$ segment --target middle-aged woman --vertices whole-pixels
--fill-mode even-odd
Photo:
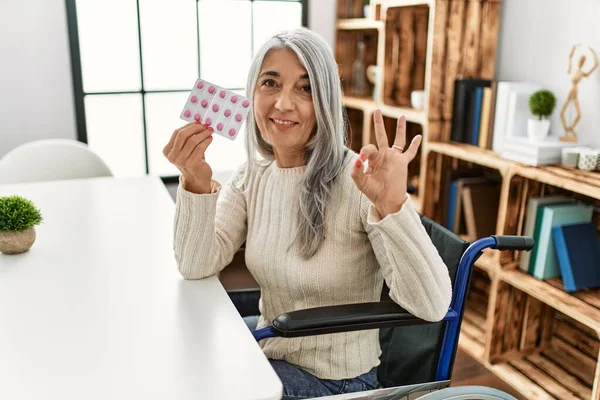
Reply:
[[[320,36],[304,28],[274,36],[263,45],[251,65],[246,90],[254,105],[246,124],[247,161],[225,185],[215,181],[204,155],[212,140],[213,129],[195,122],[175,130],[163,153],[181,171],[174,228],[174,249],[179,271],[185,279],[199,279],[216,274],[230,263],[236,251],[245,243],[246,265],[261,288],[260,317],[245,319],[251,329],[267,326],[281,313],[320,306],[379,301],[384,281],[390,288],[390,298],[415,315],[429,321],[441,320],[449,307],[452,290],[448,270],[426,232],[406,190],[408,165],[416,155],[422,136],[417,136],[405,150],[405,118],[399,118],[392,147],[388,141],[381,112],[374,112],[376,144],[363,147],[358,155],[345,146],[346,128],[338,68],[330,48]],[[308,398],[373,389],[377,386],[376,371],[381,353],[377,330],[330,334],[301,338],[269,338],[259,343],[284,385],[284,399]]]

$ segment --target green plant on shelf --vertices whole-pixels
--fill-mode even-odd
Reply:
[[[529,99],[529,106],[531,113],[535,116],[540,120],[544,118],[547,119],[552,113],[556,105],[556,98],[552,91],[545,89],[534,92]]]

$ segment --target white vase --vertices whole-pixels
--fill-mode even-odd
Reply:
[[[533,119],[529,118],[528,121],[528,136],[530,141],[534,142],[541,141],[545,140],[548,135],[549,131],[550,124],[550,120],[546,119]]]

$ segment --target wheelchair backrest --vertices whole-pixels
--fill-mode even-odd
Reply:
[[[380,342],[382,353],[380,358],[381,363],[378,369],[378,380],[385,387],[398,386],[435,381],[437,365],[441,348],[445,322],[441,321],[437,323],[406,327],[380,329]],[[448,268],[452,283],[455,282],[457,270],[461,257],[470,243],[461,239],[457,235],[423,215],[421,220],[433,243]],[[389,288],[384,284],[381,301],[392,301],[389,296]],[[453,359],[457,349],[455,344]]]

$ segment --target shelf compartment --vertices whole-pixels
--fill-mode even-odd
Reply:
[[[376,21],[371,19],[363,18],[354,18],[352,19],[347,19],[339,20],[336,25],[337,29],[342,30],[364,30],[373,29],[380,30],[384,28],[384,23],[381,21]]]
[[[337,0],[337,19],[357,19],[365,17],[363,8],[364,2],[363,0]]]
[[[489,356],[483,364],[528,398],[577,399],[589,399],[592,395],[600,345],[596,331],[579,322],[552,306],[500,279],[497,283],[497,292],[490,295],[495,299]]]
[[[600,333],[600,309],[599,305],[600,297],[600,289],[586,291],[579,295],[582,299],[573,294],[567,293],[561,285],[558,285],[556,280],[551,284],[546,281],[539,280],[532,276],[517,269],[504,269],[501,273],[502,279],[517,288],[534,297],[540,301],[565,314],[582,324]]]
[[[472,274],[470,287],[467,296],[461,328],[461,332],[459,340],[459,344],[463,350],[478,361],[483,362],[485,344],[488,301],[491,283],[489,277],[481,271],[474,270]]]
[[[364,80],[366,85],[364,93],[365,99],[371,99],[374,92],[374,84],[369,81],[366,71],[369,66],[377,64],[377,55],[379,31],[376,29],[364,29],[360,30],[338,30],[336,37],[336,59],[340,68],[340,76],[344,95],[349,96],[357,95],[354,90],[355,84],[353,74],[353,66],[357,57],[358,49],[358,44],[361,38],[365,45],[365,52],[362,60],[364,67]]]
[[[517,358],[509,361],[509,364],[517,370],[526,375],[539,386],[556,398],[563,399],[590,399],[594,381],[594,375],[597,365],[600,342],[594,332],[561,313],[555,313],[548,343],[536,351],[530,354],[524,354]]]
[[[411,107],[411,91],[424,90],[427,60],[428,29],[430,8],[428,4],[408,5],[393,8],[385,3],[385,36],[384,51],[385,57],[383,67],[383,103],[392,106]]]
[[[562,400],[581,399],[591,399],[592,387],[583,383],[575,376],[566,371],[559,365],[542,353],[537,353],[533,355],[518,357],[508,362],[487,367],[495,374],[524,395],[527,399],[558,399]],[[553,350],[548,350],[551,355]]]

